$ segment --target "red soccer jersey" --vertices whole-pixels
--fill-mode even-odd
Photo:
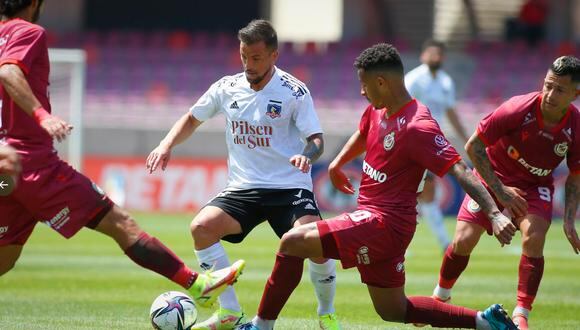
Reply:
[[[431,116],[427,107],[413,99],[400,110],[388,118],[385,117],[386,109],[378,110],[371,106],[367,107],[362,117],[359,127],[360,134],[366,138],[366,154],[363,164],[363,173],[359,192],[358,203],[360,208],[391,215],[397,215],[404,218],[404,227],[414,229],[416,222],[416,207],[417,197],[422,188],[426,168],[440,176],[446,174],[450,167],[461,159],[459,155],[444,136],[435,120]]]
[[[540,108],[541,98],[541,93],[535,92],[529,94],[513,97],[504,103],[480,122],[477,129],[478,136],[487,145],[487,153],[496,174],[504,184],[525,189],[534,186],[551,186],[553,182],[552,172],[565,157],[568,167],[572,173],[580,173],[580,136],[576,133],[580,127],[580,114],[577,108],[571,104],[566,115],[557,126],[551,129],[545,128]]]
[[[23,71],[34,94],[46,110],[50,112],[50,105],[47,91],[49,82],[49,61],[45,30],[39,26],[20,19],[13,19],[0,24],[0,65],[9,63],[18,65]],[[0,86],[1,107],[0,126],[0,143],[6,143],[16,149],[21,157],[24,171],[33,170],[44,167],[49,163],[58,159],[53,146],[53,140],[34,120],[31,116],[18,107],[5,90]]]

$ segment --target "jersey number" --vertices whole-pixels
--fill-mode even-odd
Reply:
[[[538,190],[540,199],[545,200],[543,201],[551,202],[551,190],[546,187],[538,187]]]
[[[364,220],[371,217],[372,214],[368,211],[364,210],[358,210],[356,211],[348,214],[348,215],[352,221],[357,222]]]

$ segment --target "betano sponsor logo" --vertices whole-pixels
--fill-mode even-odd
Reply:
[[[365,161],[363,161],[363,172],[366,174],[372,179],[380,183],[381,183],[385,182],[387,178],[387,174],[379,171],[375,169]]]
[[[552,169],[544,169],[536,167],[531,165],[522,157],[520,157],[520,154],[518,150],[514,147],[510,145],[507,149],[507,153],[509,157],[515,160],[519,163],[531,173],[531,174],[536,175],[541,177],[549,175],[552,171]]]
[[[271,137],[273,133],[273,127],[266,125],[252,125],[245,121],[241,120],[239,121],[231,121],[231,130],[233,137],[233,143],[235,144],[246,145],[249,149],[253,149],[257,147],[271,147]]]

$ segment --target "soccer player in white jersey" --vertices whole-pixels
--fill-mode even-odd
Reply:
[[[320,214],[312,192],[311,165],[323,152],[323,141],[322,132],[309,90],[302,82],[274,65],[278,57],[276,31],[267,20],[254,20],[238,32],[240,51],[244,72],[224,77],[213,84],[182,118],[178,120],[167,135],[147,158],[147,166],[152,173],[159,165],[164,170],[169,162],[172,148],[185,140],[205,121],[220,113],[224,114],[226,119],[225,135],[228,151],[228,180],[226,188],[205,206],[192,221],[191,228],[196,254],[201,267],[220,269],[229,265],[228,258],[220,240],[236,243],[241,242],[251,230],[262,222],[267,221],[279,237],[295,226],[320,220]],[[322,329],[339,329],[333,304],[336,284],[335,260],[319,258],[310,261],[310,276],[315,288],[319,304],[318,308],[319,324]],[[206,321],[196,325],[191,329],[232,329],[244,322],[245,317],[233,289],[229,287],[219,298],[220,309]]]
[[[452,78],[441,68],[445,57],[445,46],[442,42],[434,40],[427,40],[423,45],[420,59],[422,64],[405,75],[405,84],[410,94],[429,108],[434,119],[441,125],[446,117],[453,127],[457,135],[463,143],[467,142],[466,132],[459,120],[455,111],[455,86]],[[423,192],[419,197],[419,210],[422,216],[436,236],[443,251],[445,251],[450,243],[450,239],[443,222],[443,214],[437,196],[436,178],[428,171]]]

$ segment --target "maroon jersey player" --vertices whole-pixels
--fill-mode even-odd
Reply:
[[[513,97],[483,119],[466,145],[466,149],[476,168],[475,172],[500,204],[508,210],[522,235],[522,253],[520,261],[516,308],[513,317],[522,329],[527,329],[527,320],[542,277],[544,265],[543,248],[552,217],[552,202],[554,190],[552,172],[565,159],[569,172],[565,188],[564,231],[574,251],[578,254],[580,243],[575,227],[575,219],[580,181],[580,112],[571,103],[580,92],[578,88],[580,81],[580,60],[572,56],[564,56],[555,60],[545,77],[542,91]],[[450,299],[450,290],[468,263],[469,257],[484,231],[491,233],[489,222],[479,207],[470,197],[465,197],[459,213],[454,241],[445,254],[441,269],[439,282],[433,294],[436,298],[445,301]]]
[[[19,258],[24,245],[38,222],[43,222],[68,239],[85,226],[112,237],[129,258],[139,265],[166,277],[189,290],[196,300],[209,305],[239,274],[244,262],[218,273],[198,274],[185,265],[179,258],[159,241],[142,230],[126,212],[117,206],[91,181],[59,158],[53,147],[53,139],[64,140],[72,128],[68,123],[52,114],[48,93],[49,77],[49,61],[45,29],[33,23],[38,19],[43,0],[2,0],[0,4],[1,21],[0,26],[0,143],[15,149],[21,159],[21,173],[17,176],[14,190],[8,195],[0,194],[0,276],[12,269]],[[11,166],[10,175],[18,174],[18,168]]]
[[[268,280],[256,317],[241,329],[270,330],[288,298],[300,280],[304,258],[313,257],[326,257],[340,260],[344,268],[357,267],[362,282],[366,284],[376,311],[384,321],[429,324],[436,327],[464,328],[516,329],[499,304],[493,305],[483,312],[439,302],[430,297],[407,297],[404,292],[405,275],[404,254],[414,234],[416,225],[416,203],[427,169],[440,176],[450,174],[457,178],[463,188],[479,202],[487,215],[493,219],[495,231],[500,242],[509,243],[516,229],[498,209],[490,195],[465,164],[444,136],[427,108],[408,94],[403,81],[403,66],[397,50],[389,44],[378,44],[363,51],[355,62],[362,88],[361,93],[368,98],[371,104],[363,114],[359,127],[330,165],[329,174],[334,185],[343,192],[353,193],[353,189],[341,167],[366,151],[357,210],[334,218],[297,227],[283,236],[272,274]]]

